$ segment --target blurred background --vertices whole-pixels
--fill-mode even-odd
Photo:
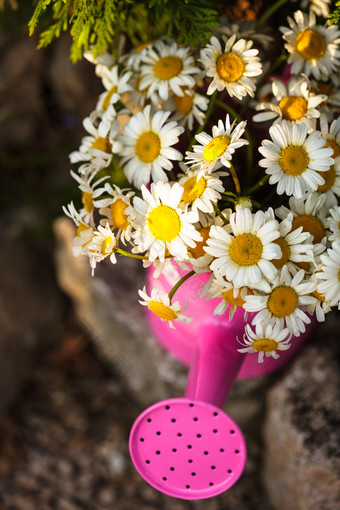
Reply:
[[[229,492],[207,501],[187,502],[164,496],[147,485],[133,468],[128,451],[128,435],[134,420],[146,406],[160,399],[183,395],[187,370],[165,353],[152,338],[135,292],[143,285],[144,271],[132,260],[115,267],[100,264],[95,278],[91,278],[87,260],[74,259],[71,252],[73,225],[62,215],[62,206],[77,198],[77,189],[70,176],[68,154],[77,148],[83,135],[82,120],[93,108],[102,87],[91,64],[85,60],[73,65],[69,59],[70,38],[66,34],[46,49],[36,50],[37,39],[28,37],[26,25],[32,10],[32,2],[23,1],[15,12],[7,8],[0,13],[0,310],[0,510],[74,510],[127,509],[149,510],[222,509],[234,510],[338,509],[340,498],[340,436],[339,313],[333,312],[326,323],[317,327],[307,348],[289,367],[277,374],[259,380],[237,382],[226,405],[226,410],[239,424],[246,436],[249,458],[243,476]]]

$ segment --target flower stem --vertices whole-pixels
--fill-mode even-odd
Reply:
[[[222,213],[217,205],[218,204],[214,204],[214,209],[217,215],[223,220],[224,224],[227,224],[228,222],[227,218],[222,214],[224,213]]]
[[[258,31],[262,26],[275,12],[277,10],[289,0],[277,0],[272,6],[267,9],[261,17],[260,17],[255,25],[255,31]]]
[[[241,190],[240,183],[233,165],[230,162],[230,168],[229,168],[232,178],[234,182],[235,188],[237,195],[239,195],[241,194]]]
[[[133,254],[125,251],[119,248],[115,252],[121,255],[136,259],[144,260],[148,260],[148,257],[140,255]]]
[[[173,296],[180,286],[188,279],[196,273],[193,270],[183,276],[174,286],[169,293],[168,296],[171,304]]]
[[[246,190],[244,194],[247,195],[251,195],[263,187],[268,181],[270,176],[266,174],[259,182],[250,188]]]

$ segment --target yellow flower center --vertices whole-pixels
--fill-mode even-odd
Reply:
[[[250,266],[258,263],[261,258],[263,247],[262,243],[256,235],[248,233],[244,233],[237,236],[231,241],[230,248],[230,256],[233,261],[242,266]]]
[[[325,235],[325,231],[324,226],[321,220],[314,216],[308,215],[299,215],[293,219],[292,226],[292,231],[302,226],[303,232],[308,232],[314,236],[313,243],[315,244],[320,243]]]
[[[278,344],[275,340],[268,338],[263,337],[258,339],[253,342],[252,346],[256,351],[269,352],[273,351],[277,348]]]
[[[181,222],[180,217],[176,210],[166,205],[160,205],[152,210],[149,215],[147,221],[148,226],[151,233],[155,238],[161,241],[166,242],[173,240],[177,237],[181,229]]]
[[[279,107],[281,111],[283,119],[291,121],[295,121],[300,119],[306,114],[308,105],[306,100],[302,97],[296,96],[285,96],[279,103]]]
[[[174,98],[176,107],[179,112],[184,115],[187,115],[192,111],[193,107],[193,96],[189,94],[186,93],[187,87],[182,87],[184,94],[183,96],[177,96],[176,94]]]
[[[175,320],[177,317],[176,313],[170,308],[162,303],[155,301],[150,301],[148,305],[149,309],[162,320],[171,321]]]
[[[222,156],[226,150],[230,142],[230,138],[226,135],[219,135],[211,140],[204,149],[203,154],[204,159],[208,161],[214,161],[218,158]]]
[[[109,236],[109,237],[106,238],[102,245],[102,251],[103,255],[107,255],[113,253],[114,249],[113,245],[108,251],[108,246],[113,243],[113,238]]]
[[[224,300],[228,303],[233,305],[234,306],[242,307],[244,305],[245,301],[241,296],[241,288],[238,293],[238,294],[235,299],[233,292],[235,291],[231,289],[222,293]],[[251,295],[254,293],[249,289],[247,289],[247,295]]]
[[[125,209],[129,206],[120,198],[118,198],[110,207],[110,213],[112,221],[115,227],[119,229],[124,230],[129,226],[129,222],[127,220],[127,216],[125,213]]]
[[[182,70],[183,66],[182,62],[180,58],[176,56],[168,56],[160,58],[155,64],[154,67],[154,73],[156,77],[164,81],[169,80],[173,78],[179,74]]]
[[[307,29],[297,35],[296,40],[296,49],[304,59],[309,60],[314,60],[318,59],[324,55],[326,48],[326,43],[324,37],[318,32],[312,29]]]
[[[197,182],[197,176],[192,176],[183,184],[184,192],[183,190],[182,201],[186,203],[192,203],[203,194],[207,186],[207,182],[205,178],[201,177]]]
[[[245,66],[241,58],[235,53],[230,52],[228,53],[224,53],[219,56],[216,61],[216,70],[219,77],[223,80],[229,83],[233,83],[239,80],[242,76],[245,70]]]
[[[288,175],[296,176],[301,174],[307,169],[309,161],[308,155],[305,149],[301,146],[295,146],[291,145],[284,148],[280,151],[279,158],[279,164],[284,172]]]
[[[268,298],[267,306],[270,312],[276,317],[281,318],[286,317],[290,315],[294,312],[298,305],[298,296],[295,290],[291,287],[283,285],[275,288],[271,293]]]
[[[92,212],[93,208],[93,200],[92,193],[87,192],[83,192],[82,195],[82,201],[86,212],[89,214]]]
[[[200,228],[199,232],[202,238],[202,241],[196,241],[195,240],[196,244],[195,248],[190,248],[190,253],[193,258],[197,259],[205,255],[206,255],[206,253],[202,247],[206,246],[206,242],[209,237],[210,229],[210,227],[205,227],[201,229]]]
[[[288,243],[281,237],[277,239],[272,242],[276,244],[281,248],[282,256],[280,259],[275,259],[271,260],[271,262],[277,269],[281,269],[288,262],[290,255],[290,249]]]
[[[333,153],[332,157],[333,159],[337,158],[340,154],[340,145],[332,138],[327,138],[326,140],[327,142],[325,146],[325,147],[329,147],[333,149]]]
[[[137,140],[135,150],[137,155],[139,159],[145,163],[149,163],[152,162],[159,156],[161,147],[161,143],[160,139],[158,135],[152,131],[150,131],[141,134]]]
[[[99,150],[108,154],[111,154],[112,152],[112,147],[110,142],[108,138],[97,137],[95,141],[93,142],[92,147],[94,149],[95,149]]]
[[[317,191],[320,192],[325,192],[331,189],[333,186],[335,182],[336,174],[335,169],[333,164],[328,171],[321,172],[317,172],[324,178],[325,182],[323,185],[319,185]]]
[[[109,107],[111,99],[113,95],[113,94],[117,92],[117,87],[115,84],[108,92],[105,97],[103,103],[102,107],[104,111]]]
[[[312,292],[312,295],[320,301],[323,302],[325,301],[325,296],[321,294],[318,291],[314,290],[316,291]]]

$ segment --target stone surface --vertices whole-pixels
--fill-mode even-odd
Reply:
[[[296,510],[339,510],[340,498],[340,353],[339,335],[340,319],[338,311],[327,316],[327,322],[318,326],[315,335],[316,341],[309,346],[268,394],[267,416],[264,434],[266,446],[265,470],[264,479],[274,507],[278,510],[289,508]]]

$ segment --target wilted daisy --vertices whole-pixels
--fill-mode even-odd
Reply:
[[[181,201],[186,207],[190,205],[193,210],[199,210],[208,213],[212,213],[214,210],[213,204],[216,204],[218,200],[222,198],[221,192],[222,194],[225,189],[220,178],[220,172],[215,172],[210,174],[204,173],[198,169],[196,170],[188,170],[183,177],[180,177],[178,182],[183,188],[183,193]],[[222,175],[226,175],[223,171]]]
[[[83,208],[79,212],[80,216],[84,219],[85,222],[93,224],[93,215],[94,211],[97,206],[97,200],[102,194],[105,190],[105,186],[97,187],[101,184],[109,177],[105,176],[95,181],[94,180],[100,168],[94,168],[94,170],[83,175],[79,175],[71,171],[71,175],[78,183],[79,188],[82,193],[81,199],[82,197]]]
[[[286,265],[290,273],[295,274],[298,270],[296,264],[303,262],[310,263],[314,261],[313,246],[310,241],[310,232],[303,232],[302,225],[296,229],[292,229],[293,217],[293,213],[289,213],[287,217],[283,221],[279,222],[278,227],[281,236],[275,240],[274,243],[278,244],[282,253],[281,259],[274,259],[271,261],[278,270]],[[273,208],[269,208],[267,212],[269,219],[275,219]]]
[[[340,205],[329,210],[331,217],[328,217],[327,220],[328,226],[331,232],[332,232],[329,236],[329,240],[332,241],[337,241],[340,245]]]
[[[187,125],[190,131],[193,129],[194,121],[197,121],[200,125],[204,123],[205,113],[207,109],[209,101],[208,98],[198,93],[194,89],[190,89],[187,87],[181,87],[183,91],[183,96],[171,95],[167,101],[163,105],[164,110],[170,110],[173,114],[173,120],[177,121],[183,126]]]
[[[237,308],[242,308],[245,302],[245,296],[249,294],[253,294],[253,291],[246,287],[237,288],[233,284],[225,280],[220,274],[214,277],[210,284],[206,296],[208,299],[215,298],[223,298],[214,309],[213,315],[222,315],[229,310],[229,321],[232,320]]]
[[[288,328],[291,333],[298,336],[305,331],[305,324],[309,324],[311,320],[306,313],[302,310],[303,306],[313,303],[315,298],[310,295],[316,290],[316,284],[312,280],[304,281],[305,272],[301,269],[292,279],[287,267],[283,267],[279,274],[270,284],[263,282],[264,295],[250,295],[245,297],[246,302],[243,306],[249,312],[257,312],[251,324],[256,325],[264,323],[276,324],[281,329]]]
[[[108,223],[113,230],[118,229],[116,233],[116,237],[121,240],[124,244],[131,239],[131,234],[132,228],[131,219],[129,214],[132,197],[136,194],[132,191],[123,190],[115,185],[111,186],[109,183],[105,183],[105,190],[112,197],[102,200],[100,203],[101,208],[99,210],[100,214],[106,218],[101,219],[100,222],[103,226]]]
[[[182,312],[187,308],[188,302],[183,308],[178,301],[171,303],[168,295],[167,294],[160,296],[158,288],[153,288],[151,292],[151,296],[147,295],[146,288],[144,285],[143,289],[138,291],[139,294],[143,300],[139,300],[140,304],[148,307],[150,311],[160,318],[163,322],[164,321],[168,322],[170,327],[174,328],[173,321],[180,321],[185,323],[189,323],[193,319],[182,314]]]
[[[258,362],[262,363],[265,355],[267,357],[272,357],[276,359],[280,357],[277,351],[284,351],[290,349],[290,342],[292,335],[287,328],[281,329],[277,324],[273,325],[269,324],[265,325],[259,324],[255,325],[257,330],[253,331],[250,325],[246,323],[245,332],[243,339],[245,348],[238,349],[238,352],[245,353],[258,353]]]
[[[204,65],[206,69],[206,75],[213,78],[207,91],[208,96],[216,90],[221,91],[225,89],[232,98],[234,96],[241,100],[248,94],[253,98],[255,90],[255,82],[253,78],[260,75],[262,71],[262,66],[258,56],[258,50],[252,48],[252,41],[247,41],[243,39],[236,40],[236,33],[225,41],[223,52],[221,44],[217,37],[212,37],[209,44],[201,50],[200,56],[200,60]]]
[[[230,167],[230,162],[235,151],[242,146],[248,144],[247,140],[241,138],[246,126],[246,121],[242,121],[237,124],[235,119],[231,125],[229,114],[227,114],[225,124],[219,119],[218,124],[212,127],[212,137],[203,131],[195,136],[200,145],[193,145],[193,152],[186,151],[186,159],[189,165],[195,168],[200,168],[207,171],[211,171],[222,166]]]
[[[124,136],[120,137],[123,145],[121,165],[124,165],[124,171],[129,182],[133,183],[135,187],[140,188],[144,184],[148,184],[151,176],[154,182],[161,181],[167,181],[168,178],[164,170],[170,170],[174,167],[172,161],[177,161],[182,159],[182,154],[171,146],[178,142],[180,134],[185,130],[175,122],[166,123],[169,116],[170,112],[157,111],[150,119],[150,104],[144,108],[143,112],[139,112],[133,116],[124,128]]]
[[[282,206],[276,209],[275,212],[279,218],[284,219],[293,213],[292,229],[297,229],[302,226],[303,232],[307,232],[312,236],[307,242],[312,242],[314,245],[319,244],[325,239],[326,233],[325,229],[327,212],[324,208],[325,196],[313,193],[309,193],[299,200],[292,197],[289,200],[289,208]]]
[[[83,126],[90,136],[85,136],[82,140],[80,147],[78,151],[74,151],[69,155],[71,163],[76,163],[82,161],[88,161],[96,157],[108,160],[112,159],[112,154],[119,154],[122,148],[122,143],[116,139],[120,131],[119,120],[113,121],[106,117],[100,117],[98,112],[94,111],[90,116],[84,119]]]
[[[98,226],[98,230],[94,232],[93,237],[88,250],[91,268],[92,268],[92,275],[94,274],[94,270],[98,262],[100,262],[109,256],[111,263],[116,264],[117,261],[115,253],[118,247],[118,242],[110,227],[108,223],[104,227],[100,225]]]
[[[263,275],[271,281],[277,271],[271,260],[280,258],[282,254],[279,246],[272,242],[280,236],[276,220],[267,221],[263,211],[252,214],[249,209],[237,207],[237,211],[230,216],[230,225],[231,233],[227,232],[226,228],[216,226],[212,226],[210,230],[210,237],[207,241],[208,246],[204,248],[207,253],[214,256],[215,260],[210,265],[211,270],[219,272],[236,287],[248,286],[253,287],[260,283]]]
[[[74,238],[72,251],[74,256],[77,257],[81,254],[88,255],[88,246],[93,237],[94,230],[92,226],[85,222],[79,213],[74,206],[73,201],[66,207],[62,207],[64,213],[70,218],[71,218],[77,227],[76,237]]]
[[[327,249],[327,253],[322,254],[320,257],[323,264],[321,270],[315,273],[315,277],[322,281],[317,285],[317,290],[320,294],[324,295],[326,300],[330,301],[332,305],[339,305],[340,297],[340,243],[336,242],[333,242],[332,247]]]
[[[200,234],[196,230],[193,224],[198,221],[198,214],[195,212],[184,212],[179,207],[183,191],[183,189],[177,182],[172,186],[168,183],[161,182],[151,184],[151,192],[144,186],[142,186],[142,193],[143,199],[135,197],[133,203],[136,215],[136,231],[133,235],[136,246],[140,252],[149,251],[149,260],[153,261],[157,259],[164,260],[167,252],[180,260],[188,259],[188,247],[194,248],[196,245],[195,241],[202,241]]]
[[[316,17],[314,11],[307,14],[297,10],[294,14],[294,20],[288,16],[289,28],[285,27],[280,27],[283,37],[286,42],[285,47],[290,54],[288,58],[288,63],[292,64],[291,73],[296,74],[303,72],[308,76],[312,75],[317,79],[324,79],[337,69],[340,63],[340,53],[339,49],[340,39],[340,32],[337,26],[325,24],[325,26],[316,24]]]
[[[323,185],[325,181],[319,173],[327,171],[334,162],[331,157],[333,150],[325,146],[326,141],[321,136],[320,131],[315,131],[307,137],[307,124],[303,124],[291,123],[287,121],[281,121],[283,123],[270,127],[269,132],[272,140],[263,140],[259,152],[266,158],[259,161],[259,165],[265,168],[266,173],[270,175],[269,184],[277,184],[277,193],[291,195],[298,199],[302,198],[307,191],[316,191],[319,185]]]
[[[196,74],[201,70],[194,66],[194,60],[188,47],[178,47],[177,42],[167,43],[159,39],[153,46],[149,46],[142,55],[141,76],[142,76],[140,86],[142,89],[148,87],[148,96],[156,91],[162,100],[168,99],[169,89],[178,96],[183,96],[184,94],[182,87],[186,86],[190,88],[194,87],[195,81],[192,75]]]
[[[274,79],[272,82],[272,96],[270,102],[262,102],[256,105],[256,110],[262,112],[254,115],[253,120],[257,122],[268,121],[274,120],[274,125],[283,119],[288,121],[300,123],[303,122],[308,125],[308,132],[311,132],[315,127],[316,119],[320,117],[320,113],[317,107],[328,97],[324,95],[317,95],[310,91],[310,86],[306,77],[294,76],[289,81],[286,86],[281,80]]]
[[[106,111],[110,104],[114,104],[121,100],[123,94],[133,89],[129,83],[132,73],[130,72],[123,72],[119,73],[119,69],[118,65],[115,65],[111,68],[104,67],[101,74],[102,82],[106,90],[100,95],[96,106],[96,110],[102,111]]]

